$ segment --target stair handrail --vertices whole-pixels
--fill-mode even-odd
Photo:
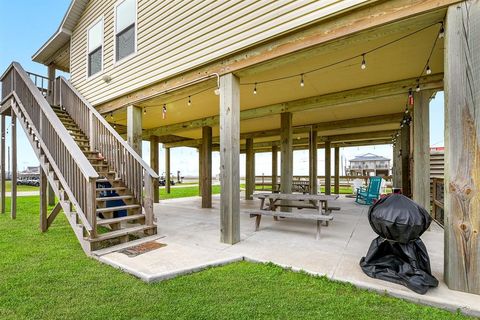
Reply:
[[[0,79],[2,82],[2,98],[1,105],[5,104],[8,99],[15,98],[21,106],[29,120],[30,125],[34,125],[34,129],[36,137],[48,152],[49,157],[53,167],[57,176],[62,176],[62,180],[68,184],[63,186],[74,199],[70,199],[75,206],[78,214],[90,236],[94,237],[96,233],[96,207],[95,196],[96,180],[99,176],[98,174],[69,133],[44,97],[23,68],[18,62],[12,62]],[[71,184],[75,178],[72,176],[67,181],[67,177],[72,173],[64,173],[60,168],[59,159],[55,159],[48,149],[47,142],[45,135],[51,134],[51,132],[43,132],[42,127],[43,124],[41,115],[43,115],[68,153],[78,169],[85,179],[86,183],[84,188],[75,188],[72,190]],[[17,88],[17,75],[19,76],[26,88],[32,96],[37,106],[39,107],[38,114],[29,114],[20,97],[24,88]],[[11,73],[12,69],[16,72]]]
[[[153,226],[154,224],[153,201],[154,197],[154,182],[160,177],[142,158],[116,131],[104,118],[83,96],[68,80],[61,76],[56,78],[54,93],[55,91],[54,104],[59,105],[67,111],[74,121],[88,138],[92,149],[100,152],[109,163],[110,166],[115,170],[117,175],[131,192],[134,198],[140,203],[142,203],[144,208],[146,225]]]
[[[147,172],[154,178],[159,178],[158,174],[146,163],[143,159],[118,133],[91,104],[87,101],[79,91],[63,76],[59,76],[63,83],[68,86],[85,105],[89,110],[107,129],[121,144],[135,159],[137,161],[142,165],[143,169]],[[89,132],[85,132],[88,137]]]

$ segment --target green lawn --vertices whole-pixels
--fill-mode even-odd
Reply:
[[[39,187],[32,186],[26,185],[17,185],[17,190],[18,192],[25,191],[39,191]],[[6,181],[6,192],[10,192],[11,190],[11,181]]]
[[[464,319],[460,315],[357,289],[351,285],[333,282],[321,277],[312,277],[305,274],[291,272],[272,265],[264,265],[241,262],[154,284],[147,284],[125,273],[86,257],[80,248],[64,216],[60,215],[47,233],[41,234],[38,229],[39,197],[21,197],[18,202],[17,220],[13,221],[6,215],[0,216],[0,319],[193,319],[247,319],[258,318],[283,319]]]

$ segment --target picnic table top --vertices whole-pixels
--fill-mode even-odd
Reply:
[[[340,196],[336,195],[320,195],[302,194],[268,193],[258,193],[253,195],[253,197],[261,199],[265,199],[282,200],[301,200],[320,201],[335,200]]]

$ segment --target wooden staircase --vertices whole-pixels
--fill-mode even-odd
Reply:
[[[153,202],[154,182],[159,176],[132,149],[88,102],[63,78],[57,78],[53,90],[45,88],[38,88],[19,64],[14,62],[2,76],[2,97],[0,110],[3,115],[10,114],[16,116],[39,160],[41,168],[41,190],[45,190],[47,181],[55,192],[58,202],[48,219],[46,213],[46,205],[41,209],[41,231],[46,231],[59,211],[63,210],[82,247],[88,255],[95,250],[120,244],[146,236],[156,234],[157,230],[153,213]],[[52,97],[48,103],[45,96]]]
[[[96,223],[98,236],[94,238],[90,238],[86,237],[85,240],[96,244],[93,248],[98,248],[129,241],[145,234],[152,235],[156,233],[156,226],[151,226],[145,225],[145,216],[142,211],[142,206],[134,197],[131,192],[118,176],[116,172],[110,168],[108,161],[99,152],[92,150],[89,138],[85,135],[65,109],[59,106],[52,106],[53,110],[73,139],[77,144],[93,167],[99,176],[96,187]],[[116,205],[106,205],[116,203]]]

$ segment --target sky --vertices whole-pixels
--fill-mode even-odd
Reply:
[[[18,1],[0,0],[0,12],[5,13],[0,20],[0,73],[3,73],[13,60],[19,62],[25,70],[39,74],[46,75],[47,71],[46,67],[31,61],[31,57],[49,38],[57,29],[69,5],[69,0]],[[179,170],[182,176],[196,176],[198,172],[198,153],[196,149],[186,148],[176,148],[171,150],[171,172],[175,173]],[[430,145],[436,147],[444,146],[444,126],[443,95],[441,91],[430,104]],[[18,165],[21,170],[28,166],[38,165],[38,161],[21,127],[16,125],[18,140]],[[359,155],[367,153],[372,153],[392,159],[392,145],[380,145],[382,146],[341,148],[340,152],[342,163]],[[308,151],[294,151],[294,175],[308,175]],[[256,154],[256,175],[271,175],[271,154],[267,153]],[[213,153],[212,160],[213,176],[219,175],[220,161],[218,151]],[[324,175],[324,151],[320,149],[318,153],[318,163],[319,175]],[[148,163],[150,158],[149,153],[149,143],[144,141],[142,146],[143,152],[142,156]],[[164,149],[160,147],[160,175],[164,170]],[[241,154],[240,165],[240,173],[243,177],[245,173],[245,156]],[[10,127],[8,124],[6,144],[10,146]]]

